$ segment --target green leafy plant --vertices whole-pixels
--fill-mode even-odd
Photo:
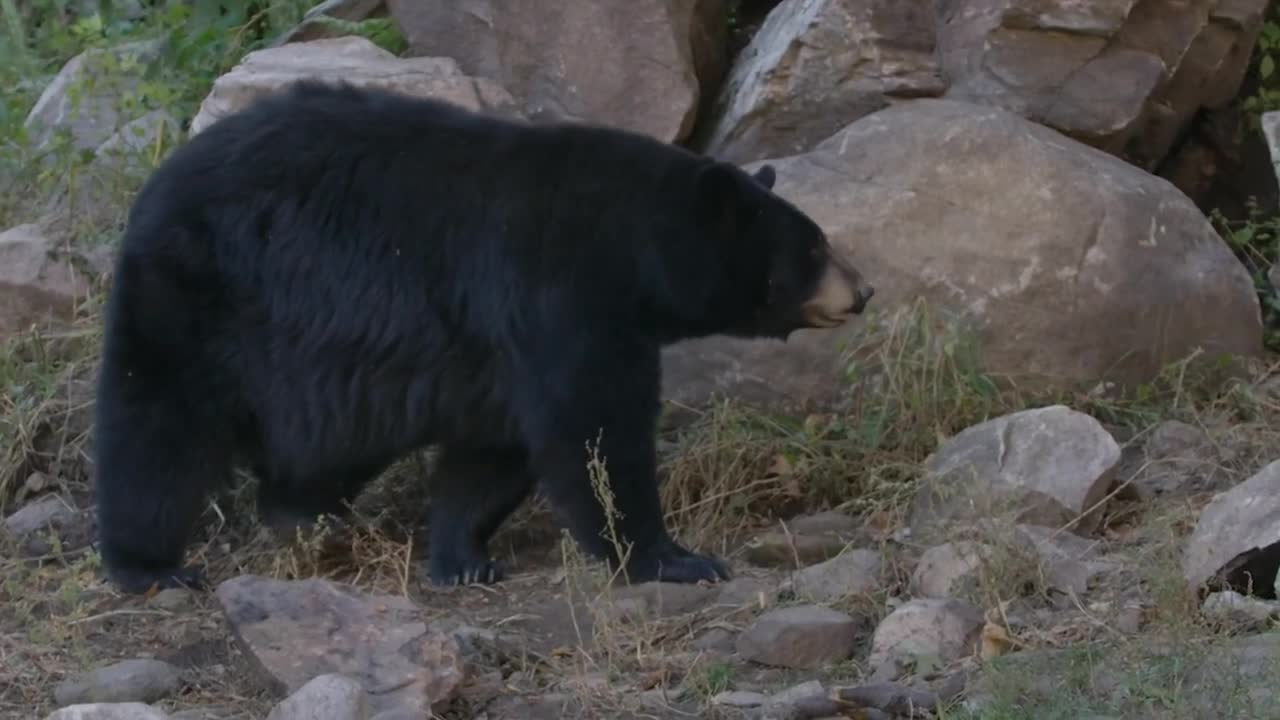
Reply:
[[[1216,210],[1211,213],[1210,219],[1251,275],[1263,313],[1266,346],[1270,349],[1280,351],[1280,290],[1274,287],[1269,277],[1272,266],[1280,259],[1280,217],[1272,216],[1262,212],[1251,201],[1249,217],[1243,221],[1232,222]]]
[[[1256,127],[1261,114],[1280,109],[1280,76],[1277,72],[1280,61],[1280,9],[1273,4],[1259,35],[1255,49],[1252,64],[1258,87],[1254,93],[1244,99],[1243,104],[1252,124]]]

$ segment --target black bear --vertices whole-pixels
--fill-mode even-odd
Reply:
[[[782,339],[799,328],[833,328],[862,310],[873,291],[833,250],[815,222],[772,192],[775,172],[767,165],[755,174],[630,131],[579,124],[537,124],[480,115],[436,100],[306,80],[220,120],[173,152],[139,191],[130,213],[108,300],[95,423],[99,547],[107,577],[126,593],[177,585],[208,586],[202,569],[184,564],[185,545],[207,497],[241,461],[258,477],[260,518],[286,524],[337,512],[397,458],[431,444],[441,449],[430,487],[429,576],[435,584],[494,582],[503,575],[487,554],[487,540],[539,481],[577,543],[617,568],[621,560],[603,533],[607,517],[589,482],[589,445],[603,459],[618,512],[616,530],[630,551],[622,567],[630,581],[712,582],[730,576],[722,561],[681,548],[665,529],[655,474],[655,431],[660,403],[660,346],[711,334]]]

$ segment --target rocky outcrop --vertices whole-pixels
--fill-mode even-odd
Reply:
[[[772,11],[747,48],[740,53],[710,118],[705,119],[706,138],[700,143],[705,150],[733,163],[803,152],[852,121],[887,106],[895,98],[939,96],[946,88],[934,54],[935,35],[931,0],[786,0]]]
[[[229,72],[218,78],[191,122],[191,135],[198,133],[220,118],[240,110],[256,98],[303,78],[338,80],[357,86],[385,88],[413,96],[442,99],[472,111],[482,110],[515,115],[515,102],[506,91],[491,81],[467,76],[452,59],[440,57],[400,58],[361,37],[349,36],[288,44],[251,52]]]
[[[868,311],[885,315],[921,300],[940,316],[960,325],[973,340],[980,368],[1052,385],[1091,386],[1103,378],[1125,383],[1150,379],[1162,366],[1195,350],[1252,354],[1261,351],[1261,314],[1251,278],[1201,212],[1172,185],[1118,159],[1004,110],[948,100],[922,99],[898,104],[852,123],[805,154],[771,160],[777,171],[776,191],[812,215],[837,247],[878,290]],[[718,391],[754,402],[799,406],[833,403],[848,387],[841,344],[867,325],[865,318],[837,330],[798,332],[786,344],[713,338],[684,343],[666,350],[666,396],[694,405]]]
[[[561,118],[596,122],[646,133],[668,142],[683,139],[692,131],[701,98],[716,81],[725,40],[726,3],[721,0],[635,0],[624,3],[561,2],[557,0],[466,0],[454,3],[390,0],[389,7],[408,39],[412,55],[456,58],[463,72],[496,81],[520,99],[525,114],[531,118]]]
[[[1199,111],[1224,105],[1234,97],[1245,74],[1267,0],[1105,0],[1085,3],[1044,0],[941,0],[937,3],[939,56],[951,86],[945,97],[994,105],[1023,115],[1151,170],[1160,162]]]

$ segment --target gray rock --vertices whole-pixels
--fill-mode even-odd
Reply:
[[[893,715],[912,716],[923,715],[934,710],[939,703],[939,696],[932,692],[916,689],[892,682],[882,682],[841,689],[837,692],[839,700],[852,703],[861,708],[877,708]]]
[[[703,145],[705,151],[734,163],[805,152],[848,123],[888,105],[895,98],[941,95],[947,88],[934,55],[935,35],[931,0],[785,0],[774,8],[738,58],[711,112]]]
[[[401,709],[399,710],[392,710],[380,713],[372,717],[371,720],[421,720],[421,715],[416,714],[406,710]]]
[[[762,609],[772,604],[776,600],[778,592],[776,584],[761,578],[740,576],[719,585],[720,591],[715,601],[716,605],[738,607],[753,605]]]
[[[1200,428],[1177,420],[1169,420],[1161,423],[1152,430],[1143,447],[1144,466],[1131,482],[1143,500],[1162,496],[1182,495],[1200,490],[1212,484],[1221,475],[1216,450],[1206,432]]]
[[[1280,633],[1272,631],[1231,639],[1207,649],[1184,674],[1183,694],[1189,717],[1223,718],[1225,709],[1231,717],[1263,718],[1272,716],[1280,699],[1273,680],[1280,657]]]
[[[91,291],[90,278],[78,269],[67,253],[37,224],[23,224],[0,233],[0,342],[9,335],[26,329],[29,324],[47,319],[68,320],[73,317],[76,306]]]
[[[276,705],[267,716],[267,720],[313,720],[321,718],[328,720],[365,720],[369,717],[367,694],[362,686],[354,680],[339,674],[325,674],[312,679],[288,697]]]
[[[279,581],[257,576],[242,576],[220,583],[215,592],[235,636],[248,656],[255,658],[277,689],[292,694],[316,676],[337,673],[356,679],[369,694],[369,713],[378,713],[398,708],[424,714],[430,709],[440,712],[455,698],[464,680],[464,665],[456,638],[449,632],[430,631],[419,608],[405,597],[363,594],[347,586],[323,580]]]
[[[761,720],[807,720],[811,718],[828,717],[839,715],[841,709],[829,695],[820,681],[812,680],[788,688],[772,695],[755,716]],[[868,720],[873,720],[872,716],[868,716]]]
[[[991,552],[991,547],[975,541],[958,541],[929,548],[921,556],[911,576],[911,591],[920,597],[943,598],[961,597],[976,587],[978,576],[984,557]]]
[[[21,539],[33,534],[49,529],[57,530],[76,521],[80,517],[77,509],[65,498],[59,495],[50,494],[28,503],[5,519],[4,524],[5,530],[15,537]]]
[[[718,64],[713,58],[724,53],[726,5],[722,0],[690,0],[674,3],[663,0],[634,0],[624,3],[567,3],[556,0],[487,0],[483,3],[446,3],[389,0],[389,7],[408,40],[412,54],[454,58],[465,73],[493,79],[521,100],[524,113],[531,118],[580,119],[633,130],[667,141],[683,140],[691,131],[705,86],[714,82],[710,68]]]
[[[762,693],[746,691],[725,691],[715,695],[711,699],[712,704],[740,708],[746,708],[757,707],[765,704],[769,698]]]
[[[483,110],[509,116],[518,116],[518,109],[509,93],[492,81],[465,75],[453,59],[442,57],[399,58],[362,37],[344,37],[286,44],[249,53],[232,70],[218,78],[191,121],[190,134],[195,135],[219,119],[244,107],[253,100],[296,80],[310,78],[325,81],[343,81],[359,87],[378,87],[417,97],[437,98],[470,110]]]
[[[695,649],[711,652],[729,654],[735,650],[735,634],[725,628],[715,627],[705,631],[691,642]]]
[[[811,601],[820,603],[833,601],[849,595],[860,595],[870,593],[881,587],[881,557],[879,552],[865,549],[855,549],[818,564],[801,569],[793,574],[792,585],[798,595]]]
[[[342,36],[342,32],[331,28],[323,21],[328,18],[353,22],[385,16],[388,11],[384,0],[326,0],[307,11],[298,25],[286,32],[272,42],[272,46],[277,46],[292,42],[303,42]]]
[[[1104,378],[1122,387],[1151,380],[1169,363],[1200,347],[1207,356],[1261,353],[1262,317],[1252,279],[1198,207],[1168,182],[1009,112],[945,99],[904,100],[852,123],[805,154],[769,160],[777,172],[775,191],[811,215],[840,251],[877,290],[864,317],[840,329],[798,331],[784,344],[719,337],[680,342],[663,350],[665,399],[695,408],[722,394],[747,404],[785,411],[843,407],[876,375],[875,349],[908,331],[902,323],[930,320],[932,331],[947,337],[952,326],[970,346],[977,369],[1010,377],[1024,387],[1087,390]],[[848,368],[859,359],[864,383],[849,383]],[[928,316],[912,315],[923,302]],[[871,357],[850,353],[863,347]]]
[[[746,545],[746,557],[753,564],[765,567],[782,567],[795,569],[834,558],[858,538],[853,532],[824,530],[805,532],[770,530],[755,537]]]
[[[148,605],[165,610],[174,611],[184,610],[190,607],[193,599],[191,591],[184,588],[169,588],[158,592],[148,600]]]
[[[850,617],[841,612],[813,605],[801,605],[771,610],[761,615],[737,638],[736,649],[744,659],[766,665],[803,669],[811,669],[846,659],[852,653],[856,640],[856,622]]]
[[[59,189],[50,199],[47,211],[53,214],[74,214],[79,223],[101,222],[108,225],[126,214],[132,194],[157,164],[156,147],[171,148],[181,141],[183,133],[177,120],[164,110],[153,110],[126,123],[95,149],[93,159],[78,171],[76,181],[72,187]]]
[[[60,706],[93,703],[149,703],[165,698],[178,690],[180,683],[179,671],[168,663],[153,659],[131,659],[112,664],[63,681],[54,688],[53,695],[55,702]]]
[[[130,43],[112,48],[98,48],[87,50],[68,61],[34,104],[25,121],[31,142],[36,146],[46,145],[60,130],[68,130],[74,148],[81,150],[94,150],[129,120],[121,115],[120,99],[138,87],[149,63],[158,57],[160,43],[150,40]]]
[[[144,703],[132,702],[122,703],[84,703],[61,708],[46,716],[44,720],[171,720],[171,716]]]
[[[913,501],[910,522],[913,539],[920,542],[943,541],[952,524],[968,524],[1011,514],[1021,522],[1058,527],[1078,519],[1096,506],[1112,486],[1113,470],[1121,456],[1119,445],[1095,418],[1059,405],[1012,413],[968,428],[946,441],[926,463],[926,476]],[[1094,528],[1100,513],[1092,512],[1074,525],[1073,532],[1086,533]]]
[[[1270,619],[1280,616],[1280,602],[1268,601],[1243,595],[1230,589],[1209,594],[1205,599],[1201,607],[1202,614],[1208,618],[1236,625],[1262,628]]]
[[[1224,582],[1238,589],[1246,587],[1251,577],[1270,576],[1280,561],[1280,460],[1267,465],[1243,483],[1217,495],[1203,508],[1188,542],[1183,558],[1183,574],[1189,588],[1194,592],[1207,583],[1217,585]]]
[[[1269,149],[1271,161],[1277,177],[1280,181],[1280,111],[1272,111],[1261,114],[1261,126]],[[1272,278],[1269,271],[1269,279],[1273,287],[1280,291],[1280,282]]]
[[[1041,576],[1046,587],[1065,593],[1084,594],[1088,589],[1089,583],[1095,576],[1116,568],[1116,564],[1099,559],[1096,543],[1070,533],[1057,531],[1051,528],[1026,524],[1017,526],[1016,531],[1021,540],[1039,555]]]
[[[882,620],[873,635],[869,662],[873,667],[897,661],[910,662],[919,657],[935,658],[944,664],[970,655],[977,649],[982,627],[985,622],[982,612],[968,603],[952,599],[923,598],[912,600],[900,606]]]
[[[838,511],[824,511],[810,515],[797,516],[787,521],[787,527],[790,532],[803,535],[810,534],[849,534],[856,533],[862,525],[857,519]]]
[[[602,616],[621,622],[641,622],[677,616],[696,611],[712,603],[720,592],[720,587],[679,583],[646,582],[620,588],[612,593],[607,602],[599,606]]]

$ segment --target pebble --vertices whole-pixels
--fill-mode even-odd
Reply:
[[[59,707],[87,703],[151,703],[166,697],[177,691],[180,682],[178,670],[168,663],[153,659],[131,659],[109,665],[59,683],[54,690],[54,698]]]

